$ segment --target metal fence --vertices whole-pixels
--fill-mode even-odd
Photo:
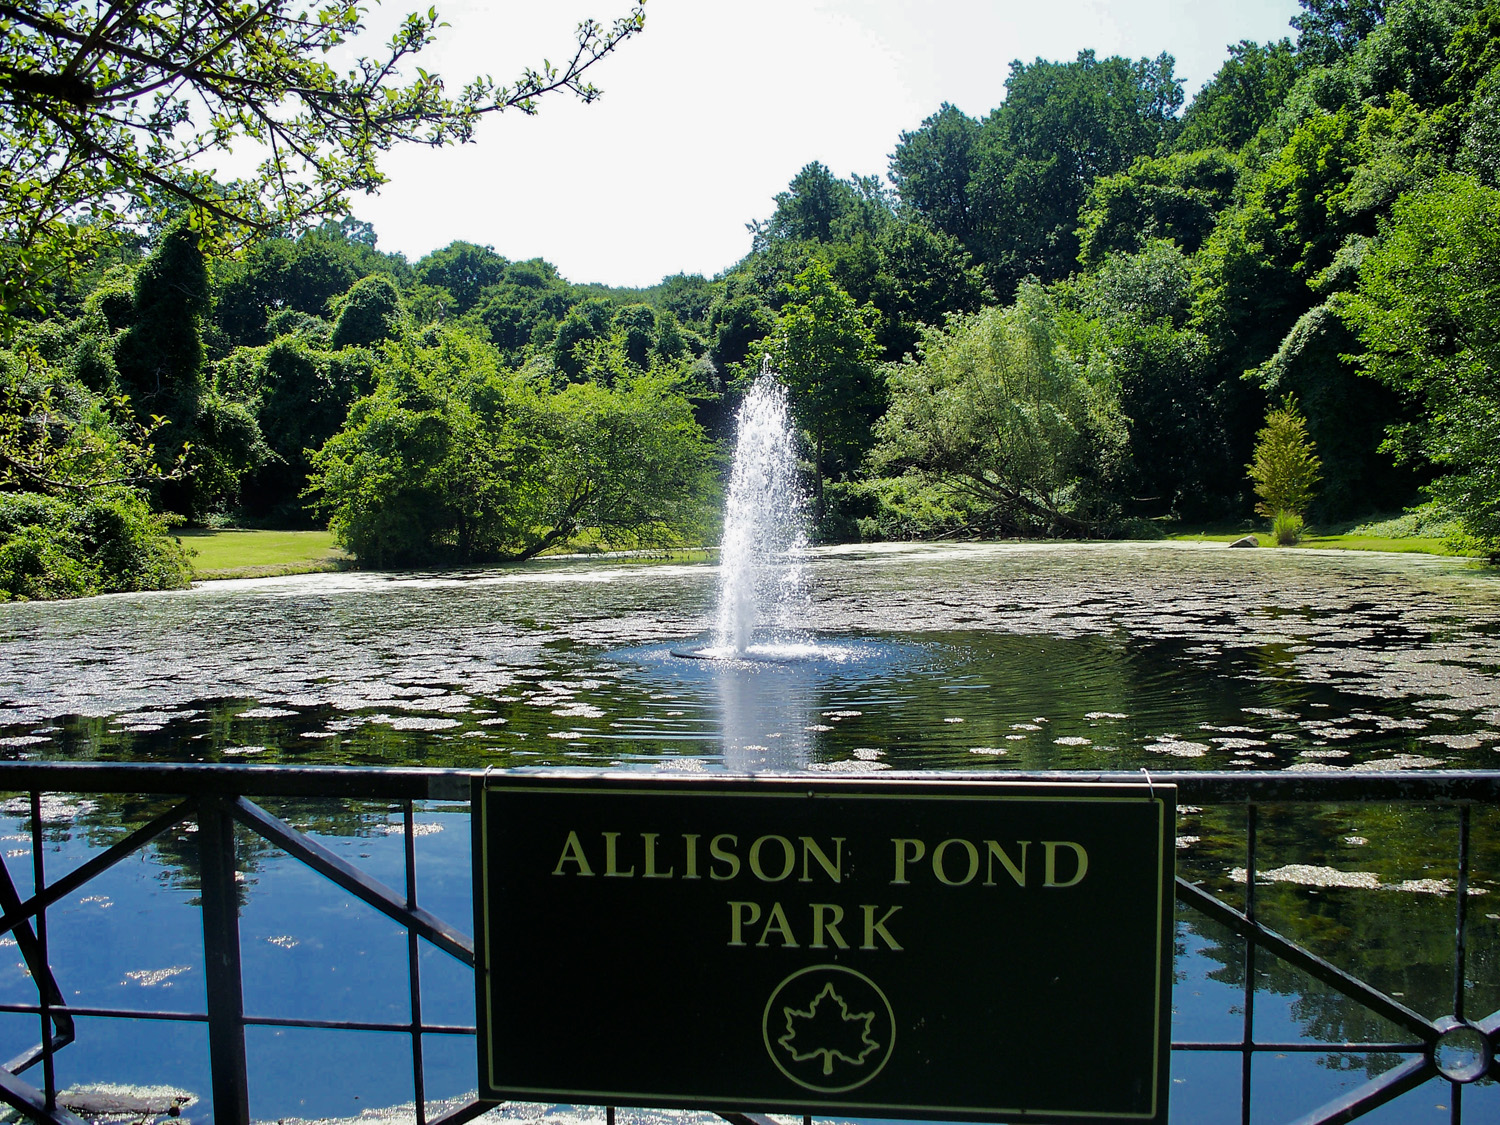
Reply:
[[[23,900],[7,864],[0,860],[0,933],[12,933],[37,990],[35,1004],[0,1004],[0,1012],[30,1014],[41,1028],[36,1046],[0,1067],[0,1098],[33,1121],[79,1122],[79,1115],[59,1104],[53,1060],[78,1036],[77,1017],[186,1021],[207,1025],[215,1121],[243,1124],[250,1120],[245,1031],[254,1026],[397,1032],[409,1037],[413,1097],[418,1125],[460,1125],[492,1107],[472,1100],[428,1118],[423,1047],[425,1036],[474,1036],[475,1027],[424,1021],[418,948],[425,942],[472,969],[475,949],[465,930],[418,905],[414,813],[417,801],[468,801],[474,772],[453,770],[73,763],[0,763],[0,793],[25,794],[30,808],[32,894]],[[1252,1120],[1252,1074],[1257,1056],[1311,1051],[1390,1055],[1401,1061],[1300,1119],[1298,1125],[1350,1121],[1435,1078],[1448,1083],[1450,1121],[1463,1122],[1463,1090],[1474,1082],[1499,1080],[1500,1013],[1466,1012],[1473,809],[1500,804],[1500,771],[1400,773],[1184,772],[1152,775],[1153,784],[1176,784],[1180,803],[1243,811],[1243,900],[1232,904],[1182,875],[1176,881],[1178,903],[1233,931],[1243,944],[1244,972],[1241,1034],[1221,1041],[1173,1041],[1173,1052],[1235,1052],[1240,1058],[1239,1110],[1242,1123]],[[1429,805],[1456,825],[1451,1012],[1432,1020],[1393,996],[1266,926],[1256,911],[1262,807],[1364,804]],[[404,1023],[248,1016],[244,1011],[235,825],[247,829],[406,929],[410,1013]],[[184,822],[196,824],[207,995],[206,1011],[120,1009],[67,1004],[49,953],[47,911],[116,864]],[[1400,1029],[1401,1037],[1385,1042],[1258,1041],[1254,1035],[1257,958],[1278,958]],[[260,807],[250,798],[316,798],[391,802],[404,817],[405,879],[401,888],[382,884],[321,843]],[[45,870],[42,801],[47,794],[146,794],[177,799],[176,804],[60,876]],[[1141,774],[1063,772],[964,775],[989,781],[1141,781]],[[748,1115],[723,1115],[733,1122],[748,1122]]]

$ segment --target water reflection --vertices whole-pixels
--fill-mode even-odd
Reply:
[[[719,726],[725,767],[734,772],[795,772],[805,768],[811,759],[811,728],[815,706],[816,670],[796,663],[776,664],[750,660],[724,660],[712,662],[719,709]]]
[[[751,772],[1044,768],[1377,769],[1500,765],[1500,582],[1449,560],[1192,550],[1136,544],[1087,547],[988,544],[820,550],[809,555],[816,648],[748,662],[679,659],[671,650],[704,646],[713,624],[714,568],[673,563],[573,561],[460,576],[336,575],[208,586],[179,594],[122,596],[71,604],[0,605],[0,755],[17,758],[483,765],[681,766]],[[1367,807],[1262,813],[1260,910],[1269,924],[1432,1015],[1451,999],[1455,827],[1446,813]],[[192,838],[158,840],[149,866],[119,865],[106,885],[63,905],[56,934],[87,967],[71,987],[102,1003],[136,990],[198,991]],[[323,887],[312,880],[296,911],[251,933],[269,988],[306,998],[317,1015],[342,992],[344,978],[312,955],[334,946]],[[1362,1010],[1283,966],[1258,964],[1257,1034],[1332,1043],[1381,1041],[1392,1034]],[[1183,1038],[1195,1038],[1243,994],[1244,962],[1237,941],[1199,920],[1182,921],[1177,1003]],[[1474,810],[1468,1010],[1488,1014],[1500,999],[1500,810]],[[1243,816],[1234,810],[1181,810],[1179,869],[1228,902],[1243,894]],[[388,809],[273,810],[334,840],[350,860],[399,883],[401,860]],[[78,863],[154,811],[135,799],[107,797],[47,821],[59,864]],[[418,841],[446,866],[447,890],[424,869],[423,898],[450,919],[467,916],[467,824]],[[1300,1057],[1286,1080],[1323,1090],[1389,1064],[1390,1054]],[[245,896],[251,913],[294,893],[283,857],[247,850]],[[27,879],[26,810],[0,807],[13,872]],[[127,1033],[70,1048],[76,1060],[141,1050]],[[1201,1055],[1182,1065],[1183,1094],[1224,1060]],[[463,981],[433,990],[432,1005],[471,1003]],[[30,983],[7,963],[0,998],[20,998]],[[34,1019],[15,1018],[13,1051],[35,1036]],[[270,1117],[311,1111],[290,1101],[266,1107]],[[176,903],[183,916],[164,927],[154,913]],[[370,1090],[372,1065],[349,1072]]]

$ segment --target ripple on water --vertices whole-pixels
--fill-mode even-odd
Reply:
[[[391,761],[410,754],[434,764],[521,761],[518,748],[528,737],[548,755],[601,764],[665,752],[736,767],[736,748],[782,769],[853,760],[855,744],[875,743],[896,768],[1130,767],[1172,756],[1194,766],[1431,768],[1424,764],[1491,765],[1500,734],[1500,583],[1450,560],[1269,551],[1256,553],[1171,545],[901,544],[809,551],[809,637],[765,639],[758,659],[678,660],[671,650],[706,646],[716,574],[711,566],[574,561],[443,575],[327,575],[205,585],[188,592],[0,607],[0,753],[66,756]],[[255,740],[226,737],[222,718],[241,720]],[[1348,756],[1315,756],[1336,743]]]

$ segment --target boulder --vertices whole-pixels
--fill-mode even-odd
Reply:
[[[1254,534],[1249,534],[1229,544],[1230,548],[1252,548],[1259,547],[1259,543],[1257,538]]]

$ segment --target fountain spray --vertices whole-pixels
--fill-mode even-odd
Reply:
[[[719,598],[715,648],[724,655],[743,656],[748,652],[758,625],[786,628],[787,609],[802,602],[801,550],[807,543],[805,502],[798,482],[798,464],[786,390],[766,355],[757,378],[737,416],[737,440],[730,480],[720,558]]]

